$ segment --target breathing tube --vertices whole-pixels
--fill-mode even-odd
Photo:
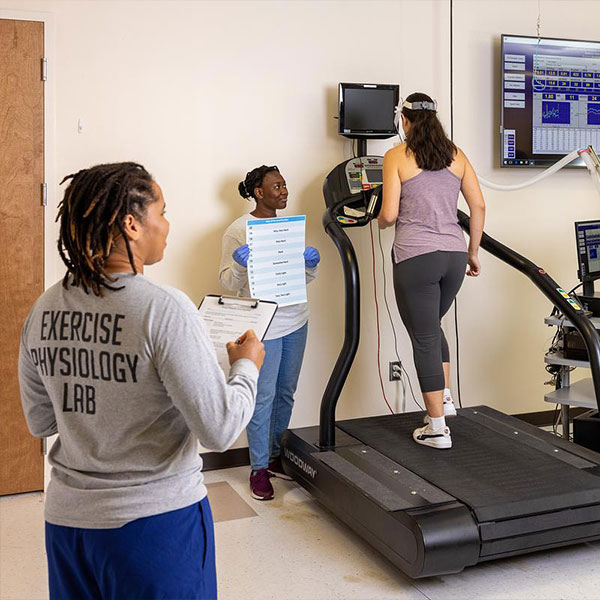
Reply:
[[[600,161],[592,146],[588,146],[587,148],[579,150],[574,150],[556,163],[531,179],[517,184],[498,184],[490,181],[478,175],[479,182],[484,186],[491,189],[503,191],[512,191],[524,188],[535,184],[558,171],[573,161],[578,158],[582,159],[591,176],[597,190],[600,194]]]

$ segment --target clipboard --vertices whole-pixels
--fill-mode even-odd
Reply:
[[[215,348],[219,364],[227,376],[230,366],[226,346],[227,342],[234,341],[249,329],[253,329],[257,337],[262,341],[276,312],[278,304],[272,301],[214,294],[208,294],[203,299],[198,308],[200,314],[205,322],[209,336]]]

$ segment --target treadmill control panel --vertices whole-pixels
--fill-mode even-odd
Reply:
[[[349,189],[351,193],[357,193],[363,190],[371,190],[383,184],[383,157],[379,156],[363,156],[348,161],[345,168],[345,174]]]
[[[326,206],[332,211],[330,215],[341,227],[359,227],[367,224],[378,215],[382,203],[383,181],[383,157],[375,155],[367,155],[348,159],[336,166],[326,177],[323,183],[323,193]]]

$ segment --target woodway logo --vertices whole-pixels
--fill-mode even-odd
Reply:
[[[306,474],[313,479],[317,476],[317,470],[309,465],[295,454],[288,449],[284,447],[284,454],[285,458],[295,465]]]

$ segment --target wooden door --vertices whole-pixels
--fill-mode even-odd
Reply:
[[[18,21],[0,19],[0,495],[11,494],[44,489],[42,442],[32,437],[28,432],[21,407],[18,380],[18,356],[21,326],[35,299],[44,291],[44,209],[41,202],[41,187],[44,180],[44,94],[41,65],[44,54],[44,24],[40,22]]]

